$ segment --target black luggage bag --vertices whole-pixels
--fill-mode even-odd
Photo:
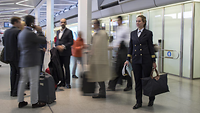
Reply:
[[[94,85],[97,83],[93,82],[88,82],[87,77],[87,72],[84,72],[82,75],[82,90],[84,94],[90,93],[94,93],[95,91],[96,86]]]
[[[44,102],[48,104],[49,104],[53,103],[56,99],[55,90],[55,83],[53,77],[49,74],[44,72],[40,75],[39,82],[39,92],[38,92],[39,94],[38,99],[39,97],[39,102]]]

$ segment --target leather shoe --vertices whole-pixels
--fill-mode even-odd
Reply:
[[[108,87],[107,91],[115,91],[115,88],[112,88]]]
[[[135,106],[133,106],[133,109],[137,109],[143,106],[141,105],[143,104],[137,104],[139,103],[135,104]]]
[[[45,106],[47,104],[42,102],[37,102],[36,104],[32,104],[32,108],[36,108]]]
[[[69,89],[71,89],[71,85],[70,84],[66,84],[66,87]]]
[[[24,101],[23,102],[19,102],[18,107],[19,108],[21,108],[27,105],[29,103]]]
[[[72,78],[79,78],[75,75],[72,75]]]
[[[132,87],[127,87],[123,90],[125,91],[129,91],[132,90]]]
[[[15,94],[11,94],[12,97],[17,97],[19,95]],[[24,93],[24,97],[26,94],[27,93]]]
[[[155,101],[149,101],[148,105],[149,107],[153,106],[154,102]]]
[[[106,98],[106,96],[105,95],[101,95],[97,94],[98,95],[93,95],[92,98]]]
[[[62,83],[60,83],[56,86],[61,87],[65,87],[65,84],[61,82]]]

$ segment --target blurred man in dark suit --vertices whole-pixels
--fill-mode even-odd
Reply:
[[[11,19],[11,23],[13,26],[13,27],[5,31],[3,40],[4,48],[4,60],[8,62],[9,62],[10,66],[10,76],[11,90],[10,95],[14,97],[17,96],[17,90],[19,78],[19,76],[20,78],[18,65],[19,59],[18,43],[17,45],[18,42],[17,37],[20,31],[21,23],[21,18],[17,17],[12,17]]]

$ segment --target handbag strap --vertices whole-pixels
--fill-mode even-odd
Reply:
[[[153,76],[154,69],[155,71],[157,76],[155,77],[160,77],[159,73],[158,73],[157,69],[155,69],[153,68],[151,73],[150,76],[153,80],[154,77]]]

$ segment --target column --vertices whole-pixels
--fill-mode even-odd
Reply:
[[[78,0],[78,31],[81,31],[83,34],[83,38],[85,42],[85,43],[90,44],[91,40],[90,42],[91,38],[91,16],[92,10],[91,12],[92,8],[92,0]]]
[[[38,7],[34,10],[35,12],[35,25],[39,25],[40,12],[40,7]]]
[[[46,26],[46,33],[47,41],[51,41],[49,40],[53,41],[54,35],[54,0],[48,0],[46,1],[47,5],[47,9],[46,14],[47,12],[46,21],[47,19],[46,23],[47,21]]]
[[[84,43],[90,44],[91,42],[91,19],[92,7],[91,9],[92,5],[91,5],[92,0],[78,0],[78,31],[81,31],[83,35]],[[87,67],[87,59],[88,55],[86,54],[83,55],[84,71],[88,70]]]

